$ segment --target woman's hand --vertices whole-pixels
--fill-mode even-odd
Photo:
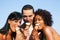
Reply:
[[[40,40],[39,37],[38,32],[35,28],[34,30],[33,28],[32,35],[33,40]]]
[[[24,34],[19,30],[21,29],[17,27],[16,30],[16,40],[26,40],[24,38]]]

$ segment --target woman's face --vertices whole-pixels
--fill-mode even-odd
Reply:
[[[39,24],[38,28],[39,30],[43,28],[44,24],[44,21],[42,17],[38,15],[36,15],[34,20],[36,21],[33,23],[38,24]]]
[[[8,23],[10,24],[10,28],[14,33],[16,31],[16,27],[20,27],[21,25],[21,23],[22,19],[18,19],[20,20],[8,20]]]

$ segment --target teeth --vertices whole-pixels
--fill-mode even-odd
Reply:
[[[37,26],[39,26],[39,24],[34,24]]]
[[[21,28],[17,27],[16,26],[16,30],[19,30]]]
[[[30,25],[29,21],[28,23],[27,21],[26,25]]]

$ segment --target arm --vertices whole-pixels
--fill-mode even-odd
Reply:
[[[3,36],[0,32],[0,40],[2,40]]]
[[[6,35],[0,34],[0,40],[6,40]]]
[[[53,36],[51,30],[50,31],[49,27],[45,27],[44,26],[43,31],[46,37],[46,40],[53,40]]]

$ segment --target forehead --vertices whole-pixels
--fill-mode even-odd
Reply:
[[[35,18],[42,18],[40,15],[36,15]]]
[[[22,20],[22,18],[13,19],[15,18],[11,19],[12,21],[17,20]]]
[[[30,10],[23,10],[23,15],[33,15],[34,13],[33,14],[33,9],[28,9]]]

